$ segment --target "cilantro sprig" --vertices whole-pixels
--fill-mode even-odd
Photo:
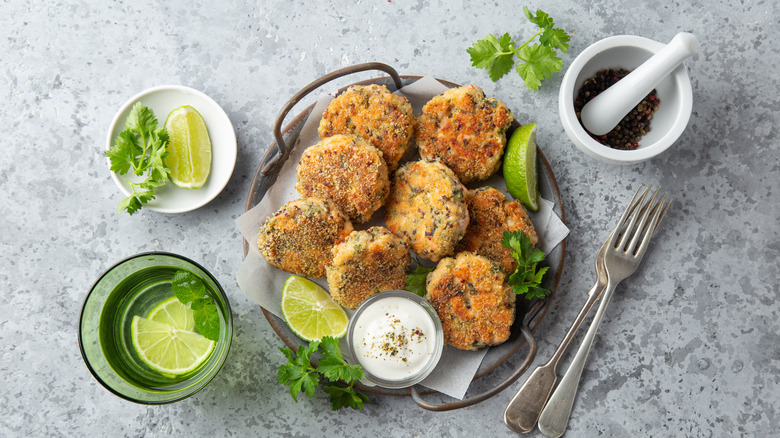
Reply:
[[[220,320],[218,311],[213,299],[207,294],[205,285],[201,279],[193,273],[183,270],[177,270],[172,279],[172,286],[174,294],[182,304],[188,305],[193,310],[195,325],[199,333],[210,340],[217,341],[219,336],[220,326]]]
[[[279,348],[289,362],[280,366],[277,375],[277,382],[290,387],[290,394],[297,404],[299,392],[304,392],[309,398],[313,398],[316,388],[324,377],[329,383],[324,390],[329,396],[333,411],[346,407],[354,409],[362,409],[364,403],[369,402],[369,397],[353,388],[355,382],[363,378],[364,374],[361,365],[350,365],[343,359],[337,338],[326,336],[320,341],[311,341],[308,346],[299,346],[296,353],[287,347]],[[323,356],[315,368],[311,362],[312,356],[319,351],[320,347]],[[345,382],[346,386],[336,383],[339,381]]]
[[[510,232],[504,231],[502,238],[502,246],[512,250],[511,256],[517,261],[517,269],[508,277],[508,284],[512,286],[516,294],[524,294],[526,299],[543,298],[550,294],[550,290],[540,286],[544,275],[549,268],[543,267],[537,270],[537,264],[544,260],[544,253],[533,247],[530,240],[523,231],[516,231]]]
[[[168,154],[167,150],[168,134],[164,127],[158,127],[158,122],[152,110],[144,106],[139,102],[135,102],[125,123],[125,128],[116,138],[113,145],[104,153],[109,159],[111,164],[110,170],[122,175],[131,172],[138,176],[147,175],[143,181],[136,183],[127,180],[131,187],[132,193],[121,201],[118,206],[118,213],[125,211],[131,215],[140,209],[145,204],[155,198],[155,189],[165,184],[169,177],[170,169],[164,165],[163,161]]]
[[[530,12],[528,7],[524,7],[525,16],[532,23],[536,25],[539,29],[533,36],[517,48],[507,32],[499,38],[491,34],[475,43],[468,50],[473,67],[487,69],[491,79],[495,82],[510,71],[515,62],[515,56],[521,61],[515,68],[527,87],[534,91],[538,90],[542,80],[550,78],[552,73],[559,71],[562,67],[563,63],[556,50],[566,53],[569,47],[570,36],[562,29],[555,27],[554,19],[541,10],[537,10],[536,15]],[[539,43],[531,44],[538,37]]]
[[[412,272],[408,274],[405,280],[407,286],[406,290],[414,293],[422,297],[426,296],[426,280],[428,273],[432,272],[435,268],[423,266],[419,260],[415,259],[416,266]]]

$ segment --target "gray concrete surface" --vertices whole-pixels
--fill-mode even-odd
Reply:
[[[2,298],[0,318],[0,436],[513,436],[502,422],[502,410],[524,378],[491,400],[461,411],[434,414],[417,408],[408,397],[374,397],[363,411],[332,412],[323,394],[295,403],[275,379],[282,344],[256,307],[237,287],[234,273],[242,258],[242,242],[233,220],[243,212],[252,176],[272,138],[271,129],[279,109],[293,93],[317,77],[341,67],[367,61],[387,62],[406,75],[429,74],[458,83],[475,83],[508,104],[520,121],[538,123],[539,143],[557,176],[571,233],[560,291],[539,330],[538,364],[549,358],[593,282],[593,256],[619,211],[639,184],[662,185],[676,199],[641,269],[619,287],[596,340],[566,436],[766,436],[778,430],[780,347],[778,316],[778,160],[780,156],[777,133],[780,57],[772,46],[780,39],[778,7],[771,1],[659,2],[552,0],[528,6],[545,10],[572,35],[571,50],[564,56],[564,69],[591,43],[614,34],[635,34],[666,42],[679,31],[691,31],[701,39],[701,52],[688,62],[695,100],[691,124],[672,150],[651,161],[627,167],[598,163],[578,152],[568,140],[557,117],[557,93],[562,71],[531,93],[514,73],[493,84],[483,71],[471,67],[465,48],[489,33],[509,32],[518,40],[533,33],[517,1],[481,1],[188,2],[10,1],[0,4],[0,125],[3,129],[0,171]],[[208,267],[226,288],[233,307],[235,338],[226,366],[206,389],[181,403],[150,408],[122,401],[99,386],[82,362],[77,345],[77,322],[82,301],[95,278],[115,261],[147,249],[185,254]],[[225,190],[213,202],[193,212],[173,215],[145,211],[131,217],[114,213],[121,195],[111,180],[102,152],[110,120],[123,101],[147,87],[180,83],[206,92],[224,108],[235,126],[240,151],[235,171]],[[375,75],[367,73],[340,85]]]

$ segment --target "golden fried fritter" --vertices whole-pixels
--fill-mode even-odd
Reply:
[[[258,246],[262,254],[271,265],[288,272],[304,276],[317,278],[325,276],[325,267],[331,262],[333,246],[343,241],[354,229],[350,221],[332,202],[315,198],[304,198],[287,202],[262,226],[258,235]]]
[[[436,310],[443,326],[445,343],[463,350],[474,350],[490,345],[497,345],[506,341],[510,334],[510,329],[514,321],[516,296],[511,287],[505,282],[505,275],[497,264],[484,257],[468,252],[461,252],[454,258],[443,258],[427,278],[427,292],[426,297]]]
[[[382,291],[405,288],[406,271],[412,258],[407,243],[383,227],[372,227],[364,231],[354,231],[342,242],[334,247],[332,251],[333,255],[332,264],[327,267],[327,279],[331,296],[345,308],[354,309],[371,296]]]
[[[515,271],[517,264],[516,260],[512,257],[512,251],[502,246],[503,231],[524,231],[534,246],[538,240],[535,229],[524,206],[519,201],[507,201],[505,195],[495,188],[486,186],[470,191],[468,198],[468,205],[470,221],[465,235],[458,245],[456,252],[469,251],[486,257],[502,266],[506,273],[510,274]]]
[[[323,115],[319,127],[319,134],[323,138],[338,134],[354,134],[362,137],[383,152],[384,158],[390,170],[396,169],[400,160],[411,144],[414,128],[414,117],[412,107],[405,97],[392,94],[385,86],[373,84],[366,86],[356,85],[350,87],[343,93],[332,101]]]
[[[415,133],[421,156],[430,160],[436,159],[451,168],[464,184],[476,180],[484,180],[499,169],[503,152],[506,145],[506,132],[514,118],[506,106],[494,98],[487,98],[479,87],[471,85],[461,87],[451,89],[432,99],[423,107],[422,114],[418,117]]]
[[[356,136],[339,134],[324,139],[304,151],[297,169],[297,182],[295,187],[302,197],[317,197],[333,201],[353,222],[360,223],[368,221],[373,213],[384,205],[390,190],[389,172],[381,152],[363,139]]]
[[[469,221],[468,211],[465,199],[465,188],[450,169],[436,161],[415,161],[403,165],[395,172],[391,194],[386,206],[386,225],[392,232],[406,241],[418,256],[437,262],[441,257],[453,254],[456,245],[463,236]]]

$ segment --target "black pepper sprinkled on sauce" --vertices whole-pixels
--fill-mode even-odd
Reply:
[[[397,358],[406,364],[409,359],[406,354],[410,345],[414,343],[418,344],[425,341],[426,336],[422,329],[418,327],[410,328],[406,327],[398,317],[389,313],[384,313],[389,321],[388,330],[378,339],[371,341],[365,338],[362,339],[362,343],[367,347],[367,350],[373,352],[374,358]]]

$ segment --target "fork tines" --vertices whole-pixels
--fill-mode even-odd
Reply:
[[[663,193],[660,199],[656,202],[660,189],[656,189],[648,201],[644,202],[653,187],[649,186],[644,189],[640,186],[619,221],[617,231],[612,240],[612,245],[615,249],[619,249],[631,255],[641,254],[647,246],[651,237],[671,204],[671,199],[667,202],[667,193]]]

